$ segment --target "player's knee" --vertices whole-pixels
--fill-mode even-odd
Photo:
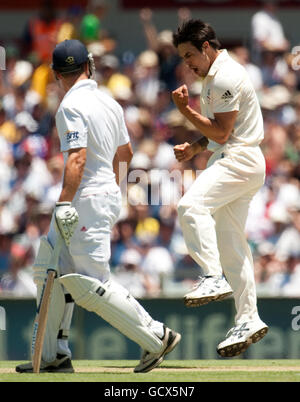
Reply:
[[[64,285],[64,286],[74,299],[75,303],[89,311],[96,312],[97,304],[97,299],[100,294],[99,289],[103,288],[104,285],[98,280],[94,278],[90,278],[82,275],[76,274],[69,274],[63,276],[59,278],[60,283]]]
[[[186,197],[183,197],[180,201],[177,208],[179,221],[182,224],[190,224],[192,220],[193,222],[195,218],[195,217],[206,216],[211,214],[209,207],[207,206],[203,203],[194,201]]]

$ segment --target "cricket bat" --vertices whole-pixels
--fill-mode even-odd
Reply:
[[[47,278],[43,286],[43,287],[36,315],[33,328],[32,347],[32,355],[33,373],[40,373],[40,366],[47,321],[49,307],[51,298],[51,294],[54,282],[57,272],[58,262],[62,244],[62,237],[58,232],[56,242],[53,251],[47,272]]]

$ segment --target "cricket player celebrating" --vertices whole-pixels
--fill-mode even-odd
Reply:
[[[117,181],[122,180],[119,176],[119,162],[131,163],[132,150],[121,106],[109,96],[99,90],[95,81],[91,79],[93,68],[93,59],[83,44],[77,40],[67,40],[58,44],[53,53],[53,68],[55,76],[65,95],[56,114],[56,124],[65,161],[63,187],[55,209],[47,238],[42,238],[40,248],[34,266],[35,272],[34,279],[37,285],[39,299],[53,249],[59,235],[65,239],[60,256],[58,277],[54,282],[42,355],[41,371],[62,372],[73,372],[70,350],[66,339],[57,340],[59,333],[67,334],[71,323],[72,308],[67,308],[73,301],[82,307],[97,314],[129,338],[139,344],[143,350],[141,361],[134,371],[138,373],[147,372],[159,365],[163,360],[165,355],[173,350],[180,340],[181,336],[152,318],[127,290],[110,279],[110,238],[111,230],[119,215],[121,207],[121,194]],[[32,364],[28,363],[15,368],[20,372],[32,371]]]
[[[180,201],[178,207],[179,220],[188,250],[193,259],[200,265],[205,274],[196,286],[184,298],[186,306],[200,306],[214,300],[220,300],[233,293],[236,309],[235,325],[227,334],[225,340],[218,345],[217,350],[220,355],[226,357],[236,356],[245,351],[250,344],[258,341],[268,332],[268,327],[258,316],[252,257],[244,231],[249,204],[253,196],[264,183],[265,171],[265,161],[259,145],[264,136],[262,115],[254,89],[244,68],[230,57],[226,50],[220,50],[220,44],[211,26],[199,20],[189,20],[183,24],[173,36],[174,44],[186,65],[202,79],[201,112],[197,112],[190,107],[188,90],[185,84],[173,92],[173,100],[179,110],[204,136],[192,144],[186,143],[175,146],[174,150],[177,161],[186,161],[207,148],[214,152],[210,158],[206,169],[198,177]]]

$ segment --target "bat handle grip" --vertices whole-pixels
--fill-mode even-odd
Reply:
[[[54,272],[55,274],[55,278],[57,278],[58,274],[56,269],[52,268],[48,268],[47,270],[47,274],[48,276],[49,272]]]

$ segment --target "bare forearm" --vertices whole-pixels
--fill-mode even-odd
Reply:
[[[113,171],[114,171],[117,184],[120,186],[120,185],[126,176],[128,171],[128,166],[129,166],[128,162],[121,162],[119,157],[118,153],[116,153],[113,162]]]
[[[59,202],[66,201],[72,201],[78,189],[79,185],[81,181],[81,177],[71,174],[69,175],[65,175],[63,186],[59,199]]]
[[[59,198],[59,202],[66,201],[72,201],[78,189],[82,179],[85,164],[85,160],[84,160],[77,155],[70,155],[67,162],[64,173],[64,177],[62,190]]]
[[[157,34],[157,32],[155,26],[151,23],[144,23],[144,31],[147,41],[148,45],[150,49],[156,51],[158,47]]]
[[[115,174],[117,184],[120,186],[123,181],[127,176],[127,174],[132,158],[133,155],[131,145],[127,145],[123,146],[119,147],[119,148],[114,157],[113,164],[113,170]]]
[[[218,143],[223,144],[227,138],[223,128],[220,126],[216,120],[207,118],[200,114],[194,110],[188,105],[185,108],[181,108],[180,112],[207,138]]]

